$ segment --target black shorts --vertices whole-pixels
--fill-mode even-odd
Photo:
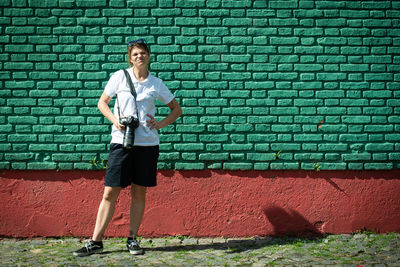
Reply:
[[[122,147],[123,144],[111,143],[105,180],[105,186],[118,187],[126,187],[132,184],[148,187],[157,186],[157,181],[156,177],[157,173],[157,165],[159,154],[159,146],[134,146],[134,148],[129,150]]]

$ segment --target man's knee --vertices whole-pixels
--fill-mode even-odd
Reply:
[[[146,187],[136,185],[132,185],[132,200],[137,201],[145,201],[146,191]]]
[[[105,188],[103,196],[103,200],[111,202],[115,202],[117,200],[120,190],[120,188]]]

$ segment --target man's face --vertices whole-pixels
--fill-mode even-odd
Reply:
[[[144,50],[140,48],[136,47],[134,47],[131,51],[131,55],[130,60],[134,66],[135,67],[143,67],[148,65],[149,61],[149,54]]]

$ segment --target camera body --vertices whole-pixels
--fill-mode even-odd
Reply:
[[[127,116],[129,117],[124,117],[119,119],[120,124],[124,125],[126,127],[123,139],[123,148],[128,149],[132,149],[134,146],[135,130],[139,125],[139,119],[133,116]]]

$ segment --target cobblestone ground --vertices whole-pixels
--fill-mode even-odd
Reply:
[[[145,255],[133,256],[126,251],[125,244],[125,239],[115,238],[104,240],[104,253],[83,257],[73,257],[72,252],[81,247],[84,241],[76,238],[46,239],[25,239],[21,240],[4,238],[0,240],[0,266],[391,266],[400,266],[400,233],[380,234],[367,234],[363,233],[351,235],[333,235],[317,238],[281,238],[271,237],[238,239],[230,238],[197,239],[186,237],[175,237],[148,239],[142,239],[141,243],[145,250]]]

